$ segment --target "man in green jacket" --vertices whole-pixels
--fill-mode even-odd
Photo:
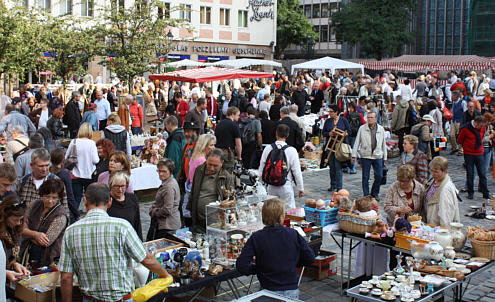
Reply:
[[[208,153],[206,160],[206,162],[196,168],[194,175],[193,183],[187,208],[191,211],[192,223],[191,230],[204,233],[206,229],[206,205],[212,202],[221,201],[227,198],[225,191],[235,189],[234,184],[234,178],[232,174],[227,172],[223,167],[223,152],[221,149],[215,148]]]
[[[181,168],[182,160],[182,151],[185,145],[185,138],[183,130],[184,129],[178,128],[178,119],[174,116],[169,116],[165,120],[166,131],[170,134],[167,140],[167,145],[164,153],[164,157],[171,159],[175,163],[174,178],[176,178]]]

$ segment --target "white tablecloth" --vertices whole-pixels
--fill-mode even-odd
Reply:
[[[157,171],[157,166],[152,164],[145,164],[141,167],[132,169],[131,171],[131,175],[130,179],[132,186],[135,191],[142,190],[158,188],[161,184]]]

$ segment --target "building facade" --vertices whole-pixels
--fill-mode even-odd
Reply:
[[[221,60],[241,58],[273,59],[273,52],[276,41],[277,13],[277,0],[162,0],[166,9],[157,9],[156,15],[184,20],[194,30],[190,32],[184,28],[171,28],[173,48],[168,56],[169,60],[189,59],[209,62]],[[95,0],[23,0],[23,5],[27,7],[38,7],[46,9],[56,16],[69,13],[75,16],[87,17],[89,22],[98,22],[100,10],[115,5],[126,7],[131,7],[135,5],[134,0]],[[108,80],[109,75],[105,67],[99,65],[95,62],[89,62],[89,71],[95,78],[97,74],[102,74],[103,78]]]
[[[417,4],[418,6],[417,10],[416,27],[417,36],[416,41],[415,54],[422,55],[458,55],[469,54],[468,39],[470,15],[470,4],[471,0],[418,0]]]
[[[317,58],[326,56],[337,57],[341,57],[341,45],[336,40],[335,33],[332,28],[331,23],[331,19],[332,13],[336,12],[339,9],[341,2],[340,0],[300,0],[301,5],[300,7],[302,12],[314,26],[314,31],[319,35],[315,43],[308,41],[299,45],[293,45],[286,50],[284,54],[284,58],[287,59]]]
[[[490,57],[495,57],[495,37],[494,33],[495,25],[495,1],[491,0],[472,0],[470,12],[471,20],[469,36],[469,53],[475,55]]]

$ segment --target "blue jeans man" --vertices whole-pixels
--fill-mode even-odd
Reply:
[[[374,176],[374,180],[371,191],[371,195],[376,198],[378,198],[382,179],[383,175],[383,159],[373,159],[361,158],[362,172],[362,187],[364,196],[370,195],[369,187],[369,183],[370,173],[371,167],[373,167]]]
[[[333,191],[337,191],[341,189],[342,189],[342,183],[343,175],[341,163],[335,158],[335,154],[333,153],[332,153],[329,159],[329,164],[328,162],[330,174],[331,188],[329,188]]]
[[[464,157],[466,165],[467,173],[467,181],[468,199],[473,199],[474,195],[474,169],[476,168],[477,174],[478,172],[480,190],[483,194],[483,198],[489,198],[489,193],[487,185],[486,168],[484,165],[485,164],[485,160],[483,155],[472,155],[464,153]]]

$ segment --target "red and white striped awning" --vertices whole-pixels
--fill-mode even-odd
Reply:
[[[495,68],[495,62],[487,58],[481,57],[474,55],[404,55],[399,57],[380,61],[368,61],[364,60],[359,63],[364,65],[366,69],[377,70],[392,70],[408,72],[414,72],[430,70],[440,70],[438,71],[452,70],[481,71]]]
[[[266,73],[247,70],[213,67],[208,67],[204,68],[192,69],[174,71],[162,74],[153,74],[149,76],[149,80],[164,80],[179,81],[196,83],[233,79],[248,78],[271,78],[275,76],[271,73]]]

